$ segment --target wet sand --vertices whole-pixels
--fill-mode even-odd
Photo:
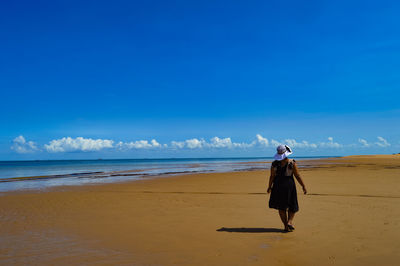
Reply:
[[[400,155],[381,155],[377,156],[354,156],[313,162],[309,168],[301,169],[301,173],[309,191],[309,195],[298,194],[300,210],[295,219],[296,231],[284,234],[277,211],[267,208],[268,196],[265,192],[269,175],[268,171],[197,174],[115,184],[89,185],[53,188],[46,191],[18,192],[3,193],[0,197],[0,265],[69,265],[73,264],[98,265],[378,265],[400,265]]]

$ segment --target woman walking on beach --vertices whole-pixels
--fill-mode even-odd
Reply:
[[[304,194],[308,193],[307,192],[305,185],[299,173],[295,159],[288,159],[288,156],[293,153],[287,145],[279,145],[277,148],[277,152],[274,157],[275,161],[272,163],[271,172],[267,193],[271,193],[269,203],[269,207],[278,210],[281,219],[284,225],[284,229],[287,233],[295,229],[293,225],[293,220],[296,212],[299,210],[297,198],[297,193],[295,183],[293,176],[295,177],[302,187]]]

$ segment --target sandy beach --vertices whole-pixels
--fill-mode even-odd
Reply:
[[[295,232],[283,233],[277,211],[266,207],[269,197],[266,193],[269,171],[248,171],[225,173],[196,174],[123,183],[52,188],[46,191],[15,192],[3,193],[0,197],[0,265],[236,265],[400,265],[400,155],[377,155],[373,156],[353,156],[319,161],[312,167],[300,170],[310,194],[302,195],[298,186],[300,211],[295,216]]]

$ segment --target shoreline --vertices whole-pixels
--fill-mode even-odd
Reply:
[[[295,219],[296,232],[284,234],[276,211],[267,207],[269,196],[265,193],[269,174],[268,170],[261,171],[194,174],[109,184],[56,187],[40,192],[10,192],[0,198],[1,227],[0,232],[0,263],[11,265],[23,264],[62,265],[78,264],[193,265],[324,265],[328,264],[347,265],[375,265],[379,263],[394,265],[400,263],[400,243],[398,245],[400,220],[399,199],[400,155],[356,158],[339,158],[322,162],[317,166],[300,170],[309,191],[309,195],[298,194],[300,210]]]
[[[0,193],[6,193],[14,191],[46,190],[50,187],[65,186],[78,186],[85,185],[117,183],[136,181],[144,179],[164,178],[172,176],[208,173],[224,173],[242,171],[256,171],[269,169],[269,164],[274,160],[252,161],[245,161],[249,158],[256,159],[258,158],[247,157],[245,158],[235,158],[235,161],[230,161],[231,158],[220,158],[220,161],[204,162],[200,163],[196,161],[189,163],[185,159],[180,166],[178,162],[174,162],[174,165],[161,165],[150,168],[141,167],[143,168],[118,170],[98,171],[102,168],[90,171],[76,171],[68,173],[57,174],[10,177],[0,178]],[[300,165],[301,168],[308,167],[318,163],[321,160],[339,158],[341,157],[303,157],[297,158],[299,161],[309,163],[305,165]],[[174,159],[168,159],[169,162]],[[17,184],[13,182],[22,182]],[[208,158],[203,160],[210,160]]]

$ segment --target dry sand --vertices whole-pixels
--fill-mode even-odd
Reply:
[[[400,265],[400,155],[395,155],[381,156],[356,156],[319,161],[320,165],[300,170],[309,191],[309,195],[298,194],[300,210],[295,219],[296,230],[291,233],[281,233],[282,226],[276,210],[266,208],[269,196],[265,193],[268,179],[268,171],[260,171],[187,175],[125,183],[56,188],[45,192],[32,192],[6,193],[0,196],[0,265],[82,265],[315,265]]]

